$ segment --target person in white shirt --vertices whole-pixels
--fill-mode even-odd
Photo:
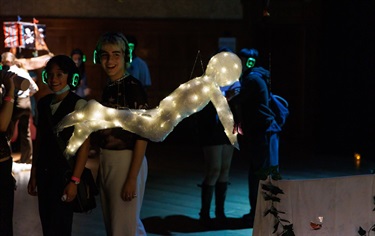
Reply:
[[[4,52],[1,57],[1,62],[2,64],[10,67],[9,70],[10,71],[25,79],[29,80],[30,84],[29,88],[24,91],[18,90],[15,95],[15,105],[14,110],[12,115],[12,119],[7,132],[9,137],[13,136],[16,125],[18,120],[18,132],[20,143],[20,150],[21,154],[19,162],[22,163],[31,163],[33,147],[30,129],[30,120],[32,120],[32,113],[31,102],[30,97],[34,95],[39,89],[37,85],[31,77],[26,69],[24,69],[21,63],[17,63],[15,55],[10,52]]]

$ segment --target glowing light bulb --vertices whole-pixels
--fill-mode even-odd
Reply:
[[[358,153],[354,153],[355,165],[356,169],[359,169],[361,164],[361,155]]]
[[[77,118],[80,119],[84,118],[84,114],[82,113],[77,113]]]
[[[204,92],[202,93],[206,93],[209,92],[210,88],[208,86],[204,86],[202,90]]]

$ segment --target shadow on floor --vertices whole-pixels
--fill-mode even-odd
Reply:
[[[172,231],[173,232],[187,233],[200,232],[222,230],[231,230],[244,229],[251,228],[250,224],[246,224],[242,218],[229,218],[224,222],[213,219],[209,225],[205,225],[198,219],[193,218],[183,215],[171,215],[164,218],[158,217],[159,216],[144,218],[142,221],[148,233],[163,235],[173,235]]]

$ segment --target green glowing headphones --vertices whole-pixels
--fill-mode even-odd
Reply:
[[[239,54],[242,57],[247,58],[246,65],[247,68],[252,68],[254,67],[256,63],[256,59],[259,55],[257,49],[253,48],[247,49],[249,48],[242,48]]]
[[[111,41],[113,40],[114,41],[119,38],[125,43],[125,53],[124,51],[125,57],[125,62],[127,65],[131,63],[132,61],[132,52],[134,49],[134,43],[132,48],[131,50],[131,46],[125,36],[121,33],[106,33],[100,38],[97,44],[93,54],[93,60],[94,64],[98,64],[101,62],[100,57],[100,52],[101,46],[103,42]]]
[[[249,68],[253,68],[254,67],[256,63],[256,59],[251,57],[247,59],[246,66]]]
[[[80,81],[80,77],[78,73],[73,73],[71,77],[69,73],[68,76],[68,83],[71,88],[72,89],[76,89],[74,88],[78,87]],[[45,84],[49,84],[47,83],[48,79],[48,76],[46,70],[43,70],[42,75],[42,82]]]
[[[63,73],[68,74],[67,82],[70,87],[71,90],[74,90],[79,86],[81,77],[79,73],[79,71],[72,59],[68,56],[64,55],[58,55],[53,57],[47,62],[47,63],[45,68],[42,73],[42,79],[43,83],[47,84],[48,80],[48,75],[47,71],[51,70],[53,65],[57,65]]]
[[[83,51],[77,48],[75,50],[74,48],[71,52],[70,56],[72,59],[73,55],[77,54],[81,56],[81,59],[84,64],[86,61],[86,56],[83,52]]]

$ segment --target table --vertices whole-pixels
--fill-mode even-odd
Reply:
[[[285,193],[276,195],[281,199],[279,203],[273,204],[277,209],[286,213],[279,216],[284,219],[288,220],[293,226],[295,236],[358,236],[359,226],[368,231],[375,222],[374,200],[375,192],[375,175],[359,175],[353,176],[327,178],[303,180],[285,180],[273,181],[272,184],[278,186]],[[275,217],[271,215],[264,216],[263,214],[271,205],[271,201],[265,201],[262,194],[263,190],[259,188],[257,205],[253,231],[254,236],[271,236],[279,235],[282,231],[281,226],[276,234],[272,234],[275,221]],[[318,230],[313,230],[310,225],[311,221],[318,221],[317,217],[323,217],[322,227]],[[265,183],[265,181],[261,181],[260,184]]]

